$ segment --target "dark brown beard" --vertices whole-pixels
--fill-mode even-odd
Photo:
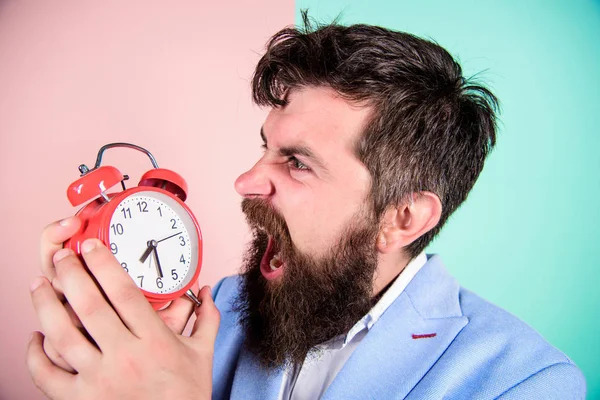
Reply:
[[[291,363],[300,366],[315,346],[341,334],[347,333],[352,326],[369,311],[373,304],[372,295],[372,285],[377,262],[375,240],[378,230],[378,224],[364,216],[353,218],[353,223],[347,227],[335,245],[331,247],[325,256],[317,258],[301,253],[292,242],[285,220],[265,201],[258,199],[243,199],[242,209],[253,232],[253,238],[244,257],[240,295],[234,303],[234,309],[240,312],[240,322],[245,330],[245,344],[249,350],[259,357],[262,365],[269,368],[276,368]],[[268,234],[276,239],[285,270],[280,281],[267,281],[260,272],[260,264],[268,242]]]

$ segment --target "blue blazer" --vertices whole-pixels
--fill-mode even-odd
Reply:
[[[385,312],[360,343],[324,394],[323,399],[584,399],[586,390],[585,380],[581,372],[566,356],[546,342],[538,333],[512,315],[459,286],[457,281],[448,273],[438,256],[430,256],[427,262],[402,293]],[[278,399],[283,371],[268,371],[260,367],[257,359],[243,347],[243,333],[238,323],[238,316],[231,308],[231,302],[238,295],[239,276],[224,278],[212,289],[216,304],[221,312],[221,324],[216,341],[213,370],[213,399]]]

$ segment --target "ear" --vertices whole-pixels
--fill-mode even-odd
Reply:
[[[377,239],[376,247],[380,253],[392,253],[407,246],[436,226],[440,220],[442,209],[441,202],[437,195],[431,192],[421,192],[417,193],[413,193],[410,200],[400,205],[388,207],[382,218],[380,230]]]

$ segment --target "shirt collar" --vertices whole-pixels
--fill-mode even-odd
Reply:
[[[418,256],[411,260],[380,299],[367,314],[352,327],[348,332],[343,343],[343,347],[348,343],[360,332],[365,329],[370,330],[380,317],[386,310],[397,298],[404,290],[410,282],[427,261],[427,257],[425,252],[421,252]]]

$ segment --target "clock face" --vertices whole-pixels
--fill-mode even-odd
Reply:
[[[186,210],[174,199],[162,193],[153,191],[141,191],[127,197],[118,204],[112,216],[109,226],[109,247],[124,269],[141,289],[154,294],[167,294],[175,292],[186,286],[194,276],[198,263],[199,238],[194,222]]]

